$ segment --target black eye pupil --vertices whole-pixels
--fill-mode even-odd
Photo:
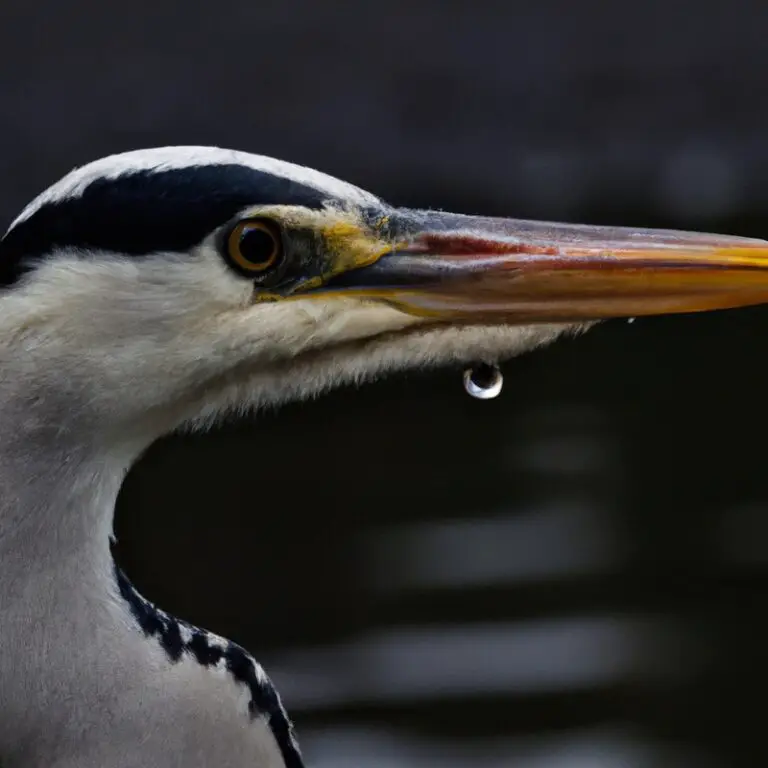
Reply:
[[[276,247],[274,236],[264,229],[256,227],[244,230],[240,238],[239,244],[240,252],[243,258],[252,264],[267,264],[274,258]]]

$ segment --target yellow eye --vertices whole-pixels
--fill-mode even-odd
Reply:
[[[256,275],[264,273],[276,267],[282,262],[283,250],[282,238],[278,227],[270,221],[255,219],[241,221],[233,229],[228,237],[227,248],[229,257],[235,266],[243,273],[249,275]]]

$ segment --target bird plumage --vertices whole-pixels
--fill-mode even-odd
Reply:
[[[0,681],[0,757],[4,768],[128,768],[279,766],[299,768],[301,760],[285,711],[263,670],[238,646],[169,616],[138,595],[114,565],[110,552],[114,504],[123,476],[137,456],[160,435],[186,424],[208,425],[222,414],[313,395],[340,383],[364,380],[390,369],[513,353],[557,335],[562,326],[519,329],[468,326],[451,331],[383,304],[352,297],[258,300],[259,291],[222,258],[220,230],[237,218],[277,210],[309,244],[299,278],[315,280],[312,263],[324,249],[341,260],[358,249],[357,231],[372,208],[384,216],[390,209],[375,196],[314,171],[242,153],[202,148],[173,148],[123,154],[76,170],[31,202],[0,241]]]
[[[394,208],[368,192],[313,170],[259,156],[213,148],[172,147],[114,155],[73,171],[27,206],[0,240],[0,762],[4,768],[298,768],[302,761],[285,710],[262,668],[240,647],[168,615],[140,596],[115,566],[110,547],[114,506],[123,477],[137,457],[158,437],[176,429],[206,427],[227,412],[244,413],[409,367],[496,360],[524,352],[607,316],[734,306],[765,300],[764,271],[768,243],[737,238],[501,220]]]
[[[11,224],[4,238],[3,257],[0,261],[0,285],[14,282],[28,263],[61,247],[134,255],[164,252],[185,253],[221,225],[248,207],[280,203],[318,208],[337,199],[360,205],[377,204],[377,198],[349,184],[310,169],[261,156],[203,147],[167,147],[117,155],[94,162],[71,172],[32,201]]]

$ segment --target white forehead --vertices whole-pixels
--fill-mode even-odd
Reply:
[[[170,146],[130,151],[105,157],[73,170],[34,199],[11,224],[11,228],[28,218],[45,204],[79,196],[94,181],[100,179],[113,179],[134,171],[163,171],[193,166],[238,164],[288,179],[358,205],[373,205],[380,200],[374,195],[353,185],[314,169],[265,156],[215,147],[193,146]]]

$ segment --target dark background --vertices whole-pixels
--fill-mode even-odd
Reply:
[[[121,560],[140,589],[163,607],[247,645],[272,673],[299,728],[308,762],[315,768],[644,768],[766,765],[768,486],[765,477],[768,310],[756,309],[615,323],[506,364],[503,397],[482,403],[464,395],[459,371],[402,376],[190,438],[170,438],[153,447],[127,480],[117,513]],[[308,164],[369,188],[396,203],[538,218],[671,226],[768,237],[768,2],[457,1],[415,0],[262,3],[228,0],[203,5],[157,0],[127,3],[0,0],[0,214],[7,223],[39,191],[72,167],[112,151],[162,144],[207,143],[254,151]]]

